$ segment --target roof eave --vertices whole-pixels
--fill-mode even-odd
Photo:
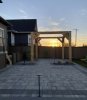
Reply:
[[[5,20],[5,19],[0,16],[0,19],[1,23],[7,26],[11,26],[11,24]]]

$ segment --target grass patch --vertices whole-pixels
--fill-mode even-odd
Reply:
[[[83,66],[87,68],[87,62],[85,62],[79,59],[75,59],[72,61]]]

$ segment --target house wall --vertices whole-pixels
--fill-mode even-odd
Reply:
[[[31,42],[31,35],[30,34],[22,33],[14,33],[8,32],[8,46],[30,46]],[[13,38],[13,36],[14,36],[14,37]],[[13,40],[14,40],[14,41],[13,42]],[[34,42],[34,44],[35,44],[35,43]]]
[[[27,45],[28,47],[28,34],[22,34],[24,33],[20,34],[15,34],[15,45]]]
[[[3,51],[3,47],[1,45],[0,47],[0,69],[4,68],[6,65],[6,55]],[[7,48],[7,26],[6,26],[1,23],[0,24],[0,28],[3,29],[4,29],[4,36],[3,34],[4,40],[4,44],[5,48],[4,48],[6,52]]]
[[[31,44],[31,34],[27,33],[29,34],[23,33],[14,33],[8,32],[8,44],[9,48],[11,46],[20,46],[18,47],[23,46],[30,46]],[[35,40],[34,39],[33,44],[35,44]],[[14,44],[13,41],[13,37],[14,39]],[[14,37],[11,36],[15,35],[14,36]],[[14,35],[11,35],[12,34]]]
[[[5,41],[4,42],[5,48],[7,51],[7,26],[6,26],[1,23],[0,24],[0,28],[4,29],[4,35]]]

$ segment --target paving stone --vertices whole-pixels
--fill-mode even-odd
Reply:
[[[52,92],[54,90],[56,91],[61,90],[66,91],[66,95],[67,93],[69,94],[67,90],[70,90],[71,95],[72,94],[71,90],[76,90],[73,92],[78,96],[77,94],[80,94],[81,96],[81,93],[86,92],[85,90],[87,90],[87,71],[86,71],[87,69],[85,69],[79,65],[75,64],[76,65],[55,65],[51,64],[52,60],[47,60],[47,59],[45,60],[44,59],[37,61],[38,62],[34,65],[22,65],[18,64],[17,66],[17,64],[10,67],[6,70],[0,73],[0,89],[23,89],[28,90],[26,89],[34,90],[38,90],[38,79],[37,75],[41,75],[41,82],[40,80],[41,85],[41,89],[45,91],[46,90],[50,90]],[[84,96],[87,95],[86,93],[84,93]],[[61,92],[61,96],[63,93],[64,92]],[[79,91],[77,92],[75,92],[77,90]],[[32,94],[33,96],[36,94]]]

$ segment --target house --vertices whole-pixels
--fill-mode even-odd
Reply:
[[[15,53],[16,55],[16,60],[19,61],[23,60],[23,56],[25,52],[26,58],[26,60],[29,60],[30,58],[30,50],[31,36],[31,32],[37,32],[38,31],[37,28],[37,20],[35,19],[14,19],[12,20],[5,20],[11,24],[10,28],[9,26],[8,29],[8,52],[11,54]]]
[[[23,61],[23,58],[25,54],[26,56],[26,60],[32,59],[31,58],[31,32],[35,32],[39,31],[37,29],[37,20],[35,19],[18,19],[6,20],[1,17],[0,18],[0,62],[1,60],[0,64],[1,62],[0,67],[2,63],[3,67],[6,63],[6,59],[8,60],[11,65],[12,63],[11,61],[15,62],[19,61]],[[34,41],[33,41],[34,43],[32,44],[35,44],[36,40]],[[11,59],[9,55],[12,55],[12,57]]]
[[[6,63],[6,60],[5,62],[7,55],[6,57],[7,53],[6,55],[7,51],[7,44],[8,46],[7,42],[8,38],[7,37],[7,27],[11,25],[4,19],[0,16],[0,68],[1,68],[5,67]]]

